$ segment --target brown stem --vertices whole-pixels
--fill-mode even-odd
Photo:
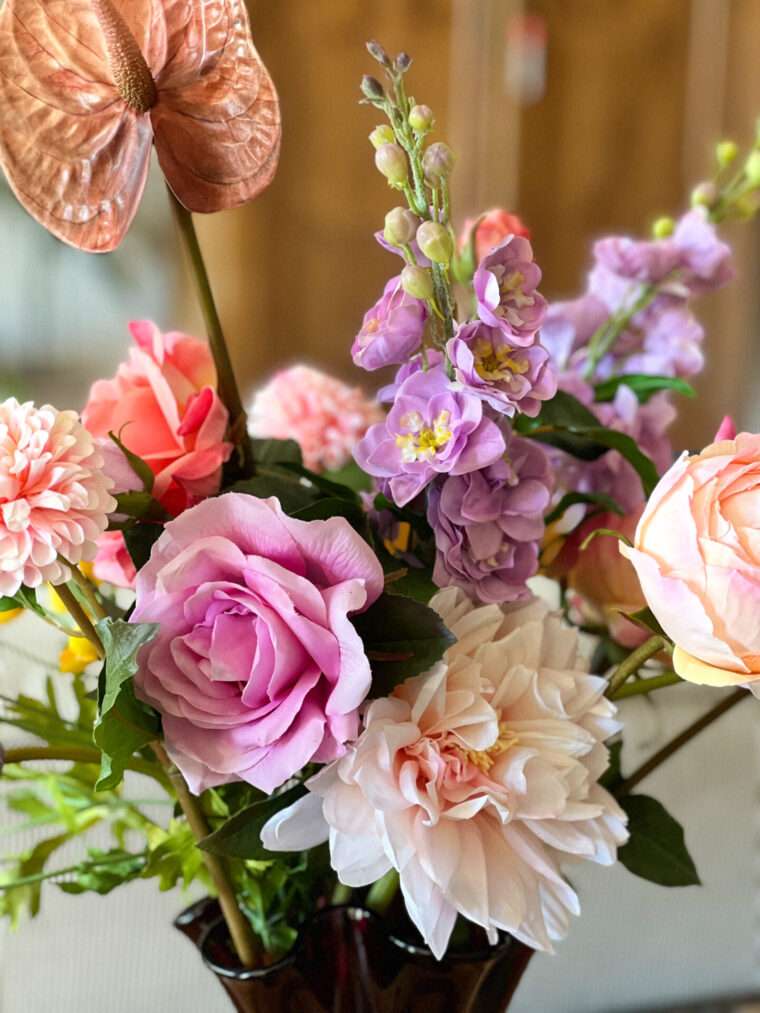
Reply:
[[[81,635],[90,641],[101,659],[105,657],[105,652],[101,640],[90,619],[68,586],[59,584],[55,589],[67,610],[77,624]]]
[[[630,793],[637,785],[673,754],[693,738],[743,699],[752,696],[745,688],[739,688],[724,698],[715,706],[659,750],[614,789],[614,794],[618,798]]]
[[[209,344],[216,367],[218,393],[229,413],[229,423],[230,435],[239,452],[241,468],[246,475],[251,475],[255,471],[250,442],[247,435],[247,419],[240,395],[229,353],[191,213],[178,200],[167,186],[171,206],[178,226],[182,241],[190,262],[199,300],[206,325]]]
[[[78,567],[72,564],[71,569],[72,578],[82,592],[94,614],[99,620],[107,617],[107,613],[100,601],[93,585],[90,581]]]
[[[217,891],[220,905],[234,946],[241,963],[246,967],[254,967],[262,963],[258,946],[250,925],[238,906],[235,894],[224,863],[219,857],[204,851],[203,859]],[[198,799],[190,791],[181,773],[171,761],[161,743],[153,742],[152,749],[167,773],[177,795],[179,804],[196,839],[200,841],[208,835],[210,831]]]

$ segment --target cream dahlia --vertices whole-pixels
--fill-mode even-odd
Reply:
[[[538,601],[508,612],[498,605],[476,606],[459,590],[451,588],[436,594],[431,603],[458,639],[441,662],[426,674],[405,681],[390,697],[373,701],[364,717],[364,731],[349,752],[308,780],[309,794],[268,821],[261,838],[270,850],[302,849],[329,839],[332,864],[345,885],[369,885],[392,868],[397,869],[409,915],[438,959],[444,954],[458,913],[483,927],[494,941],[498,930],[509,932],[529,946],[548,951],[566,932],[569,913],[579,913],[578,897],[559,870],[562,860],[585,859],[610,866],[627,836],[624,813],[597,781],[609,762],[604,740],[619,728],[614,705],[603,697],[606,681],[586,673],[576,633]]]
[[[339,469],[349,462],[354,448],[371,424],[379,421],[382,416],[379,406],[364,395],[360,388],[348,386],[336,378],[306,365],[297,365],[278,373],[254,395],[249,411],[249,431],[252,436],[264,438],[293,439],[300,445],[305,466],[315,471]]]
[[[70,574],[65,561],[76,563],[94,558],[98,539],[107,526],[109,514],[117,504],[109,492],[112,483],[102,472],[102,458],[92,437],[72,411],[60,411],[48,405],[37,408],[32,402],[20,404],[14,397],[0,403],[0,595],[14,595],[22,584],[35,588],[45,581],[55,584],[65,583]]]

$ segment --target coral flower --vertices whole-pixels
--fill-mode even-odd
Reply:
[[[13,596],[23,584],[35,588],[46,581],[55,584],[65,583],[71,575],[68,564],[94,558],[98,539],[107,526],[109,513],[117,506],[109,491],[111,483],[102,470],[102,457],[91,435],[79,421],[75,412],[58,410],[49,405],[37,408],[30,402],[23,404],[11,397],[0,405],[0,595]]]
[[[383,414],[378,405],[368,399],[358,387],[351,387],[321,371],[302,364],[280,371],[252,399],[249,416],[249,432],[256,437],[295,440],[300,446],[305,466],[315,471],[340,469],[349,462],[353,450],[370,425],[379,421]]]
[[[584,859],[610,866],[627,836],[624,813],[597,781],[609,762],[604,740],[618,728],[614,705],[604,698],[605,680],[588,674],[579,654],[577,634],[537,602],[509,612],[496,605],[475,607],[459,589],[446,589],[431,601],[458,641],[431,671],[402,683],[390,697],[373,701],[365,715],[363,732],[349,753],[308,780],[309,794],[271,818],[262,831],[262,841],[269,850],[299,850],[329,839],[332,865],[345,885],[365,886],[396,867],[409,914],[437,958],[443,956],[458,913],[484,928],[494,942],[500,929],[533,947],[546,950],[566,933],[569,913],[579,913],[578,896],[560,872],[560,861]]]
[[[255,197],[271,180],[277,165],[280,137],[279,107],[273,84],[254,47],[244,0],[20,0],[6,0],[0,15],[0,159],[11,186],[24,208],[58,238],[85,251],[106,252],[118,246],[130,225],[144,190],[153,143],[166,179],[181,203],[191,211],[212,212],[237,206]]]

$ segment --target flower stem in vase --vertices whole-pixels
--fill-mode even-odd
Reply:
[[[247,420],[229,353],[191,213],[177,199],[167,186],[170,202],[183,244],[188,256],[207,330],[208,341],[216,367],[218,393],[229,413],[229,427],[230,437],[236,448],[239,476],[249,477],[256,472],[250,440],[247,433]]]
[[[262,961],[258,944],[248,921],[240,909],[223,860],[205,850],[202,855],[217,892],[220,906],[236,952],[243,966],[250,968],[260,965]],[[177,795],[179,804],[197,841],[209,836],[210,831],[199,801],[190,791],[181,773],[171,761],[161,743],[153,742],[151,748],[166,771]]]

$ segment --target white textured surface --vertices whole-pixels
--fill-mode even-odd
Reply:
[[[760,718],[760,704],[748,700],[695,740],[639,789],[657,796],[686,827],[687,840],[705,886],[671,891],[637,880],[620,866],[611,870],[582,866],[568,870],[582,897],[583,912],[555,957],[536,956],[529,968],[512,1007],[513,1013],[610,1013],[699,996],[747,992],[758,985],[753,948],[756,886],[753,862],[757,815],[757,746],[754,728]],[[69,897],[49,886],[43,896],[43,915],[14,934],[0,928],[0,1012],[8,1013],[178,1013],[230,1013],[220,987],[203,968],[191,944],[170,927],[172,919],[192,898],[177,892],[159,895],[154,882],[139,882],[104,897]],[[682,687],[660,693],[656,707],[638,699],[626,703],[624,713],[628,726],[625,765],[628,770],[718,699],[714,691]],[[0,642],[23,637],[40,654],[54,648],[55,637],[30,617],[0,632]],[[21,670],[6,657],[3,692],[19,688]],[[3,837],[3,850],[22,842]]]

